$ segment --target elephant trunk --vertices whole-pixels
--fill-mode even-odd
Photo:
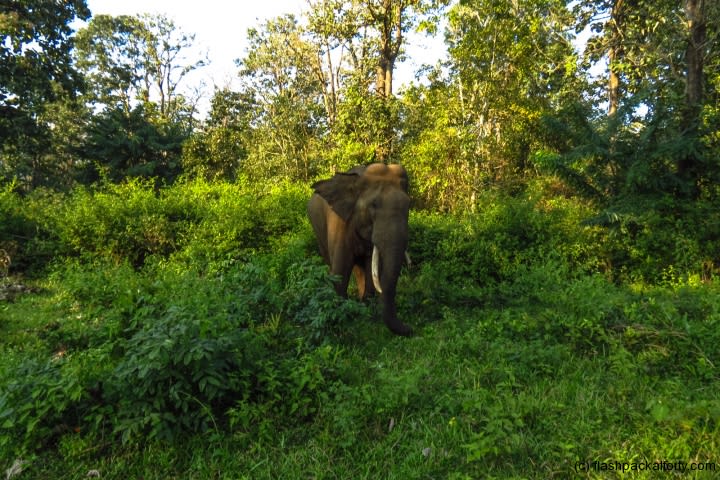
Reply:
[[[374,246],[373,249],[371,270],[373,282],[375,289],[381,296],[383,304],[383,319],[388,328],[395,333],[401,335],[408,335],[412,334],[412,329],[397,318],[396,305],[395,299],[396,293],[396,287],[402,264],[405,259],[405,248],[395,251],[393,249],[387,250]]]

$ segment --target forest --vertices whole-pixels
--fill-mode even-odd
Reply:
[[[687,0],[308,0],[304,13],[265,20],[247,31],[248,49],[237,52],[237,87],[215,88],[204,112],[202,92],[187,88],[188,75],[201,71],[208,59],[189,54],[195,38],[164,15],[94,16],[84,1],[2,0],[0,6],[0,383],[0,469],[8,479],[51,478],[345,478],[382,479],[717,478],[720,454],[720,1]],[[339,297],[305,213],[313,182],[372,162],[403,164],[410,178],[409,257],[397,285],[397,314],[416,331],[410,338],[395,336],[382,324],[379,301]],[[411,35],[440,36],[448,57],[418,70],[407,85],[395,80]]]

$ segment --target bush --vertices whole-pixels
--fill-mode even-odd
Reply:
[[[335,365],[332,347],[320,345],[325,336],[352,317],[368,315],[364,305],[339,298],[318,257],[308,260],[297,257],[308,249],[304,238],[287,240],[284,248],[273,255],[258,256],[250,262],[226,268],[222,274],[209,275],[164,261],[146,265],[140,270],[104,259],[84,264],[75,260],[56,267],[51,283],[58,292],[56,302],[66,312],[44,338],[57,359],[21,363],[7,368],[0,379],[0,416],[6,427],[1,443],[9,449],[13,438],[21,438],[27,448],[60,426],[59,433],[76,427],[87,433],[109,428],[128,441],[144,433],[159,439],[170,439],[185,431],[203,431],[221,424],[229,407],[235,408],[230,420],[242,423],[241,418],[259,418],[261,411],[283,412],[309,419],[317,412]]]
[[[573,278],[581,273],[605,272],[605,253],[600,227],[585,227],[580,223],[587,213],[586,209],[566,200],[545,201],[539,194],[537,199],[483,196],[478,213],[459,216],[414,211],[410,218],[410,255],[414,263],[412,280],[401,279],[402,284],[407,284],[410,310],[422,307],[430,318],[442,318],[441,309],[449,307],[469,307],[512,300],[510,295],[503,293],[507,286],[524,277],[534,268],[552,262],[564,270],[563,277]],[[520,299],[538,285],[534,284],[516,296]]]
[[[0,276],[8,273],[23,272],[34,273],[41,269],[55,256],[63,253],[52,222],[48,221],[49,216],[59,208],[62,200],[62,196],[39,188],[25,198],[15,191],[15,184],[0,185]],[[9,264],[5,265],[7,259]]]
[[[266,408],[276,410],[285,404],[292,414],[311,416],[316,410],[325,364],[316,365],[316,348],[312,346],[333,323],[342,320],[343,309],[325,275],[319,275],[317,265],[296,263],[286,272],[274,269],[276,258],[261,257],[250,263],[231,269],[221,276],[210,278],[189,274],[178,277],[171,274],[154,297],[165,306],[151,319],[146,319],[124,345],[125,351],[117,365],[106,389],[106,403],[118,406],[113,414],[116,430],[122,433],[124,438],[133,438],[146,430],[158,438],[171,438],[183,431],[202,431],[213,425],[237,398],[243,399],[235,407],[234,420]],[[170,297],[178,291],[187,292],[182,298]],[[309,329],[297,329],[298,322],[308,324]],[[331,357],[321,357],[332,364]]]
[[[715,202],[701,200],[692,203],[669,197],[657,198],[636,198],[632,206],[616,211],[610,211],[591,220],[607,228],[609,262],[617,279],[658,284],[672,282],[683,278],[695,277],[707,281],[720,271],[717,260],[720,256],[720,218]]]
[[[80,379],[80,371],[74,368],[75,364],[57,355],[50,361],[34,358],[23,359],[2,381],[2,393],[0,393],[0,422],[3,432],[0,436],[0,451],[18,453],[28,449],[41,449],[60,435],[71,431],[81,422],[82,408],[79,408],[87,393]]]

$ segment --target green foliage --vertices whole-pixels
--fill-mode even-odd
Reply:
[[[120,182],[126,179],[156,177],[169,181],[175,180],[180,170],[180,155],[182,143],[189,135],[179,123],[160,123],[152,121],[143,106],[137,106],[128,112],[119,108],[109,110],[94,116],[87,128],[88,135],[82,147],[82,153],[88,164],[80,176],[84,183],[94,183],[102,179]]]
[[[156,195],[151,182],[134,181],[123,184],[110,186],[103,190],[97,191],[81,188],[75,190],[61,210],[54,212],[55,230],[59,238],[59,242],[68,252],[77,255],[98,255],[119,260],[126,259],[139,267],[148,255],[169,255],[174,249],[175,238],[182,223],[172,215],[172,206]]]
[[[214,92],[211,102],[211,108],[208,120],[201,131],[193,133],[183,145],[183,153],[182,158],[183,170],[187,176],[204,178],[208,180],[233,180],[239,175],[247,155],[250,143],[248,138],[251,128],[252,108],[254,104],[254,100],[251,95],[246,95],[226,89],[219,89]]]
[[[538,147],[536,130],[539,118],[545,113],[561,108],[574,93],[585,89],[584,80],[577,70],[575,55],[568,32],[573,22],[565,1],[533,0],[513,2],[472,0],[454,5],[448,14],[448,49],[455,74],[446,80],[447,86],[452,93],[453,101],[449,110],[456,114],[452,125],[460,130],[466,144],[467,174],[478,178],[478,170],[495,181],[505,182],[518,172],[526,173],[528,154]]]
[[[334,0],[313,3],[304,23],[286,15],[250,31],[252,47],[241,63],[242,91],[216,91],[210,118],[197,130],[189,102],[175,90],[182,77],[200,63],[178,67],[165,61],[192,42],[163,17],[97,17],[78,36],[77,59],[104,110],[99,113],[61,94],[74,86],[67,61],[68,15],[86,15],[80,1],[57,14],[56,6],[0,15],[10,33],[1,47],[0,106],[6,137],[0,157],[0,176],[16,179],[0,186],[0,287],[20,285],[23,292],[0,303],[0,464],[30,458],[25,475],[37,478],[79,477],[96,468],[106,477],[280,478],[309,477],[378,478],[571,478],[581,461],[716,461],[720,445],[720,327],[717,136],[718,42],[705,42],[704,88],[698,105],[688,105],[683,90],[690,80],[686,18],[675,2],[639,2],[610,12],[608,2],[577,2],[578,19],[563,1],[463,1],[448,12],[449,68],[427,68],[429,83],[407,88],[398,99],[376,95],[401,44],[384,34],[432,27],[420,17],[446,2],[361,3]],[[404,269],[398,288],[398,314],[418,331],[414,338],[394,338],[379,321],[377,298],[364,303],[337,297],[304,215],[309,179],[377,158],[405,163],[416,208],[410,219],[412,265]],[[593,79],[588,67],[614,48],[613,72],[620,76],[620,108],[608,117],[602,112],[606,79]],[[584,59],[577,56],[569,31],[593,25]],[[717,37],[717,5],[706,8],[707,39]],[[93,185],[69,189],[78,171]],[[66,188],[63,194],[38,185]],[[627,478],[652,478],[632,471]],[[48,22],[60,27],[46,35]]]
[[[147,236],[174,214],[188,222],[193,220],[198,236],[203,230],[198,218],[216,226],[221,220],[201,217],[215,211],[221,217],[239,206],[230,201],[244,193],[239,186],[192,183],[158,195],[150,184],[109,185],[104,192],[75,191],[54,220],[67,229],[59,231],[58,242],[83,258],[57,263],[50,278],[58,318],[44,327],[44,347],[30,363],[9,364],[0,381],[4,385],[0,413],[9,436],[1,437],[4,452],[26,451],[40,439],[47,440],[75,429],[98,433],[107,429],[127,440],[146,434],[159,439],[175,438],[182,432],[215,429],[224,423],[225,411],[241,398],[229,420],[262,418],[261,412],[314,416],[323,397],[320,388],[334,361],[331,349],[317,354],[314,347],[323,337],[366,310],[359,304],[339,299],[320,260],[299,262],[297,258],[308,256],[307,229],[297,238],[288,236],[301,222],[297,207],[300,188],[274,186],[262,200],[246,191],[242,206],[256,205],[255,212],[244,212],[247,231],[255,234],[241,247],[256,252],[249,263],[218,263],[209,273],[195,257],[194,242],[210,241],[199,237],[185,243],[172,255],[162,248],[165,242],[150,243]],[[202,204],[194,200],[214,195],[218,204]],[[272,247],[281,255],[257,256],[257,252]],[[169,229],[157,238],[168,238],[179,233]],[[16,382],[15,372],[24,372],[22,382]],[[239,225],[237,217],[225,225]],[[209,257],[224,250],[221,244]],[[181,234],[190,235],[185,224]]]
[[[57,240],[57,236],[53,230],[55,226],[48,218],[47,212],[59,207],[59,196],[45,190],[36,190],[26,197],[21,196],[17,190],[18,184],[10,183],[0,186],[0,247],[10,259],[9,271],[14,272],[24,272],[33,273],[36,269],[41,268],[57,254],[61,253]]]
[[[0,448],[4,452],[20,451],[44,447],[57,436],[68,432],[77,425],[79,419],[76,407],[87,393],[84,389],[77,366],[78,361],[69,362],[58,355],[50,361],[30,358],[23,360],[19,365],[15,365],[11,377],[3,378],[3,392],[0,396],[0,423],[4,432],[0,437]]]
[[[37,114],[43,111],[44,103],[54,100],[59,93],[74,94],[81,84],[80,77],[73,67],[70,53],[72,46],[72,29],[70,25],[75,19],[87,19],[90,13],[84,0],[76,0],[54,4],[33,0],[15,4],[5,4],[0,19],[0,36],[3,40],[0,49],[0,141],[2,145],[3,163],[7,160],[6,153],[14,147],[21,152],[35,154],[39,153],[25,150],[33,145],[33,136],[43,134],[35,129],[43,128],[35,122]],[[23,131],[30,126],[31,132]]]
[[[26,218],[22,215],[21,210],[22,202],[18,194],[14,192],[14,184],[3,185],[3,188],[0,192],[0,248],[11,261],[17,261],[16,257],[21,244],[20,240],[26,239],[30,237],[31,231],[28,231],[28,223]],[[4,265],[6,272],[10,265]]]
[[[441,308],[444,304],[456,305],[473,304],[488,296],[498,301],[496,288],[500,284],[522,276],[529,265],[534,265],[540,259],[553,259],[579,272],[605,271],[606,253],[600,229],[596,227],[583,227],[579,224],[589,213],[588,209],[570,200],[554,199],[550,201],[543,199],[542,192],[536,192],[537,199],[487,196],[482,209],[476,214],[456,217],[456,222],[447,222],[447,215],[411,214],[410,256],[421,272],[414,282],[418,302],[429,307]]]
[[[491,179],[486,170],[480,167],[469,154],[473,137],[471,129],[463,125],[462,108],[452,86],[436,80],[428,87],[413,87],[403,93],[401,112],[405,118],[402,145],[403,162],[411,178],[412,195],[420,206],[442,211],[457,211],[474,208],[476,193],[484,188]],[[444,108],[428,108],[429,105],[444,105]]]
[[[333,164],[340,166],[353,166],[359,164],[365,164],[375,161],[396,162],[400,160],[397,150],[398,125],[400,121],[399,104],[394,98],[380,98],[367,93],[365,85],[352,84],[347,86],[344,99],[338,106],[337,116],[333,131],[334,141],[337,152]]]
[[[291,477],[299,471],[321,476],[416,478],[420,476],[449,478],[573,476],[576,461],[681,459],[711,463],[718,448],[720,409],[714,392],[718,384],[720,293],[712,279],[702,280],[687,263],[673,261],[654,284],[628,281],[651,264],[617,275],[613,262],[622,244],[603,227],[582,224],[595,210],[557,193],[566,191],[556,182],[535,182],[516,198],[487,193],[479,197],[479,210],[459,216],[415,211],[410,218],[412,266],[404,271],[399,285],[398,314],[419,332],[414,338],[398,338],[385,331],[374,306],[339,298],[319,257],[303,211],[308,188],[285,183],[266,187],[195,181],[159,188],[139,181],[70,193],[20,196],[7,187],[0,204],[10,232],[31,219],[53,248],[49,275],[38,276],[39,291],[0,305],[0,457],[8,465],[18,458],[30,458],[29,476],[62,477],[68,464],[81,471],[100,469],[108,475],[211,477],[230,470],[252,478]],[[636,248],[689,250],[661,243],[663,236],[638,233]],[[157,225],[172,242],[150,242]],[[155,244],[141,259],[134,250]]]
[[[155,124],[174,124],[188,126],[187,115],[193,113],[188,107],[186,99],[180,93],[178,87],[187,74],[204,65],[203,59],[192,60],[185,54],[194,41],[194,35],[184,33],[166,15],[146,15],[124,16],[95,15],[86,27],[78,31],[75,55],[79,66],[87,78],[89,90],[88,100],[93,104],[103,106],[104,113],[120,109],[126,116],[139,105],[145,106],[146,120],[155,120]]]
[[[269,251],[273,245],[268,238],[278,238],[295,230],[305,217],[305,204],[308,194],[307,187],[285,183],[272,186],[251,186],[244,180],[237,184],[223,183],[211,184],[201,180],[179,183],[172,187],[156,189],[153,181],[134,180],[115,185],[109,184],[101,188],[78,188],[66,195],[38,190],[24,200],[14,192],[12,184],[3,189],[0,206],[4,221],[0,231],[0,238],[18,266],[43,266],[52,255],[99,256],[120,261],[126,260],[136,267],[142,266],[148,258],[173,258],[203,265],[212,270],[235,260],[249,258],[254,252]]]
[[[294,231],[305,218],[305,205],[308,194],[307,187],[285,183],[272,186],[250,186],[250,182],[243,180],[238,184],[211,184],[200,181],[191,183],[184,187],[178,186],[176,198],[196,212],[183,235],[181,245],[174,257],[194,264],[204,265],[211,271],[234,261],[247,259],[258,252],[268,252],[274,245],[272,240]]]
[[[243,138],[240,133],[225,127],[215,127],[200,133],[193,134],[183,143],[182,152],[182,161],[183,171],[189,176],[193,178],[197,177],[209,180],[233,180],[246,155]]]

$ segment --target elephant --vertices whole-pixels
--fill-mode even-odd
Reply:
[[[396,288],[403,261],[407,258],[408,234],[408,218],[410,205],[408,176],[406,170],[398,164],[375,163],[365,166],[358,166],[346,172],[335,174],[332,178],[316,182],[312,186],[314,193],[307,204],[307,212],[318,242],[321,255],[330,268],[330,273],[340,277],[334,288],[340,296],[347,297],[347,289],[351,272],[355,275],[359,296],[362,300],[375,293],[379,293],[382,302],[384,323],[395,334],[408,336],[413,333],[412,328],[398,319],[396,309]]]

